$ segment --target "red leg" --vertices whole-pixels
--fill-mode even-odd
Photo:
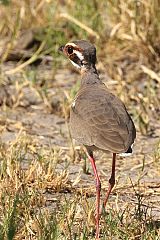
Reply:
[[[99,238],[99,228],[100,212],[100,198],[101,184],[100,179],[98,175],[97,170],[95,163],[94,156],[93,158],[93,153],[89,153],[89,157],[94,173],[94,174],[96,181],[96,240],[100,239]]]
[[[106,197],[103,204],[104,208],[105,208],[107,202],[110,194],[112,190],[113,186],[114,188],[115,182],[115,167],[116,157],[116,153],[113,153],[112,166],[112,171],[111,176],[109,180],[109,187],[107,192]]]

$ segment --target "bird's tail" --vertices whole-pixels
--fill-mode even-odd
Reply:
[[[125,153],[120,153],[119,155],[123,157],[125,157],[130,156],[133,152],[132,148],[133,144],[132,144]]]

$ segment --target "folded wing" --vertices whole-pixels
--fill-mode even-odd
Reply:
[[[118,153],[127,151],[130,146],[134,141],[136,133],[134,125],[123,103],[115,96],[107,90],[108,89],[101,84],[98,88],[93,86],[90,88],[86,87],[80,90],[78,94],[75,99],[74,104],[71,108],[70,117],[70,121],[71,131],[72,137],[82,144],[89,146],[95,146],[100,149]]]

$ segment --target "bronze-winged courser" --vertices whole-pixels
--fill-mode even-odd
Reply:
[[[92,165],[96,181],[96,239],[99,239],[99,230],[100,208],[100,199],[101,183],[97,171],[93,154],[93,150],[101,150],[105,152],[111,152],[113,155],[111,176],[109,180],[109,187],[103,204],[106,205],[110,193],[115,183],[115,168],[116,154],[121,153],[132,153],[132,145],[136,136],[136,130],[133,122],[124,105],[120,99],[111,93],[99,77],[95,64],[96,64],[96,48],[92,44],[85,40],[77,40],[68,43],[65,45],[60,47],[59,50],[65,54],[72,63],[75,66],[80,69],[81,77],[81,85],[71,105],[70,112],[70,128],[72,137],[80,143],[84,145],[86,148],[88,156]]]

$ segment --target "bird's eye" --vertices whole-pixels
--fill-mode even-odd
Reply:
[[[68,50],[68,54],[72,54],[73,52],[73,47],[68,47],[67,52]]]

